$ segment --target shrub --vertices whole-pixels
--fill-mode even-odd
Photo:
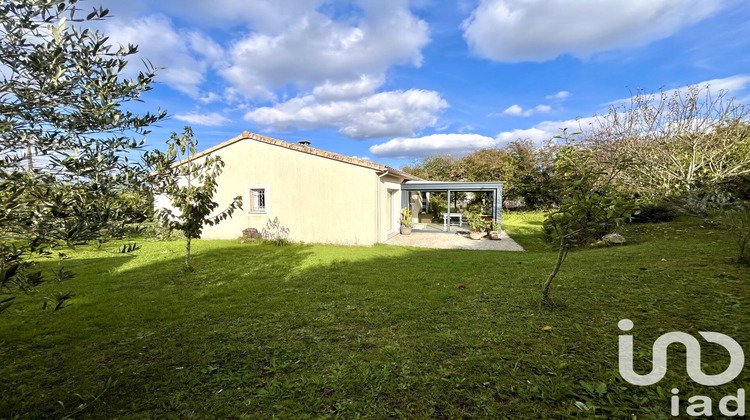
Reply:
[[[430,209],[433,217],[432,218],[433,223],[442,223],[442,217],[441,213],[446,212],[446,206],[444,197],[440,197],[436,194],[432,194],[429,199],[430,203]]]
[[[150,241],[165,241],[184,240],[185,238],[184,234],[180,231],[172,230],[157,221],[147,225],[142,232],[142,237]]]
[[[274,220],[268,220],[265,228],[261,229],[261,236],[264,240],[277,246],[284,246],[290,244],[289,237],[290,230],[281,224],[277,216]]]
[[[679,214],[675,208],[669,203],[662,201],[657,201],[653,202],[648,202],[640,205],[639,210],[634,213],[630,220],[631,223],[652,223],[669,222],[676,218]]]
[[[483,232],[487,229],[491,227],[491,222],[484,219],[480,214],[476,213],[464,213],[465,217],[473,232]]]

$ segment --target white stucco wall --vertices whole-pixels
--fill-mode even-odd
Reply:
[[[269,221],[277,218],[282,226],[289,229],[289,239],[295,242],[325,243],[347,245],[370,245],[381,242],[398,233],[398,214],[401,202],[400,184],[404,179],[391,175],[379,176],[376,170],[324,157],[314,155],[250,139],[245,139],[215,150],[212,154],[221,156],[225,163],[224,170],[218,180],[218,189],[214,198],[219,204],[217,212],[223,210],[236,195],[243,195],[243,209],[235,211],[232,217],[215,226],[206,226],[202,239],[232,239],[240,237],[243,229],[250,227],[261,231]],[[249,186],[266,188],[266,214],[249,214]],[[387,195],[389,190],[394,190],[395,214],[387,206]],[[168,206],[168,202],[158,197],[155,206]],[[387,220],[394,216],[394,229],[389,232]]]

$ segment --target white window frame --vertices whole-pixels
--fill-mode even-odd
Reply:
[[[246,201],[244,205],[246,214],[249,215],[270,215],[270,186],[267,184],[246,184],[245,187],[244,197]],[[264,190],[265,208],[263,211],[252,211],[252,190]]]

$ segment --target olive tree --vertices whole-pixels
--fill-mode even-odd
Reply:
[[[185,268],[190,270],[191,240],[200,237],[204,226],[213,226],[231,216],[234,211],[242,206],[242,196],[234,197],[226,209],[215,215],[211,215],[219,205],[213,198],[218,186],[217,179],[223,170],[224,163],[220,156],[216,155],[196,158],[198,142],[191,127],[185,127],[182,136],[174,132],[167,142],[168,147],[166,153],[155,151],[148,155],[147,160],[154,169],[154,177],[155,191],[169,199],[172,208],[164,207],[157,210],[156,215],[160,222],[169,229],[181,231],[186,238]]]
[[[112,46],[105,35],[96,30],[80,27],[87,21],[105,19],[109,10],[100,7],[82,11],[77,0],[13,0],[0,2],[0,170],[0,293],[12,294],[14,290],[25,290],[41,281],[27,256],[47,253],[58,244],[74,245],[106,237],[124,225],[123,194],[142,190],[145,172],[138,162],[138,153],[150,125],[165,117],[167,112],[136,114],[124,108],[129,102],[142,100],[141,95],[151,89],[156,70],[149,65],[133,79],[122,75],[130,57],[137,52],[137,46]]]

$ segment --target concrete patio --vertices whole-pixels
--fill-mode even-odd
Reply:
[[[453,232],[418,231],[414,230],[411,235],[398,235],[388,240],[386,244],[391,245],[419,247],[423,248],[446,249],[486,250],[501,251],[524,251],[523,247],[521,246],[508,236],[506,232],[502,231],[500,240],[492,240],[486,237],[479,240],[473,240],[459,233]]]

